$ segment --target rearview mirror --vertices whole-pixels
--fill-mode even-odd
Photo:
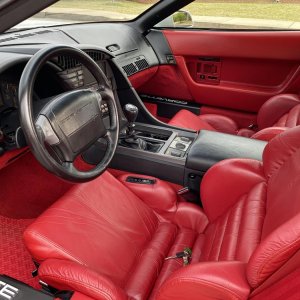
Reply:
[[[177,27],[186,28],[193,27],[193,21],[192,16],[188,11],[180,10],[173,14],[157,24],[155,27]]]

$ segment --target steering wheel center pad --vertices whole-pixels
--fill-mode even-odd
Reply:
[[[40,114],[46,117],[58,138],[59,142],[56,146],[60,148],[64,156],[64,161],[73,161],[79,153],[81,153],[101,137],[105,136],[107,132],[102,119],[100,107],[102,99],[101,95],[97,92],[89,90],[76,90],[60,95],[53,100],[45,107],[43,109]]]

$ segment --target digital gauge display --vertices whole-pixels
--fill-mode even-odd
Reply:
[[[13,107],[17,108],[18,106],[18,88],[17,84],[14,83],[4,82],[2,80],[1,85],[1,92],[3,105],[4,105],[8,107]]]

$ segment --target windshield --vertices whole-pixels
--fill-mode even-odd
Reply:
[[[33,28],[37,27],[61,25],[66,24],[90,22],[98,22],[127,21],[135,18],[159,1],[157,0],[61,0],[30,18],[15,26],[13,29]]]

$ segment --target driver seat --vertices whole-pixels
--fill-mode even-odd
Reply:
[[[89,297],[84,299],[157,299],[161,300],[184,299],[264,299],[269,290],[275,290],[279,281],[300,268],[300,127],[296,127],[276,137],[266,146],[263,156],[263,162],[246,159],[233,159],[225,160],[213,166],[205,175],[201,187],[202,209],[196,205],[179,200],[168,184],[158,180],[153,187],[126,182],[124,175],[117,179],[107,172],[93,181],[75,186],[44,213],[27,229],[24,235],[26,245],[39,266],[39,278],[49,285],[61,290],[70,290],[79,292]],[[182,250],[189,246],[193,251],[191,265],[183,267],[181,259],[164,259]]]

